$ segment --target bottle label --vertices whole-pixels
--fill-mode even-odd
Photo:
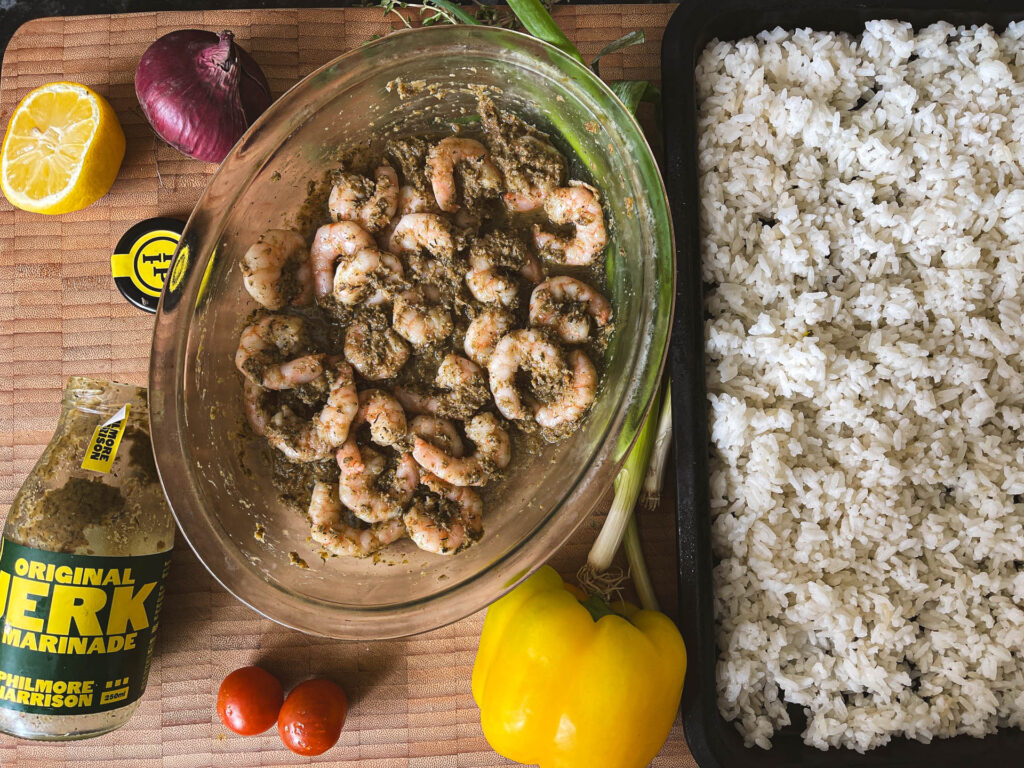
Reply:
[[[145,690],[165,588],[163,583],[170,566],[171,552],[125,557],[106,557],[57,553],[20,545],[5,538],[0,541],[0,606],[3,623],[0,641],[0,708],[47,715],[79,715],[117,709],[137,700]]]
[[[128,423],[128,418],[130,411],[130,404],[125,404],[115,415],[97,427],[87,447],[81,467],[87,470],[104,473],[109,473],[112,467],[123,435]]]

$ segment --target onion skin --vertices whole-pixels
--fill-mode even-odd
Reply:
[[[189,29],[170,32],[152,43],[141,58],[135,73],[136,94],[146,119],[160,137],[185,155],[208,162],[220,163],[245,131],[272,102],[269,85],[258,65],[246,51],[236,44],[230,31],[218,33]]]

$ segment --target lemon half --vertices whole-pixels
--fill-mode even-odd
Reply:
[[[33,90],[18,104],[11,117],[3,143],[0,161],[0,186],[12,205],[25,210],[46,214],[57,214],[79,210],[93,203],[108,192],[118,172],[125,153],[125,136],[113,109],[107,100],[86,86],[69,82],[53,82]]]

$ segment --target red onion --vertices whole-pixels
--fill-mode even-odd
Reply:
[[[208,162],[221,162],[249,126],[272,102],[268,82],[254,59],[233,41],[233,33],[225,30],[219,34],[202,30],[179,30],[167,34],[152,43],[141,58],[135,74],[136,94],[146,118],[157,134],[169,144],[188,156]]]

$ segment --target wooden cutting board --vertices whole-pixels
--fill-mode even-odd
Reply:
[[[178,28],[230,29],[262,66],[276,95],[340,53],[400,24],[398,18],[383,19],[381,9],[315,9],[149,13],[40,19],[21,26],[5,52],[0,79],[0,112],[5,126],[15,105],[31,89],[50,80],[74,80],[93,87],[111,101],[124,127],[129,147],[120,174],[109,195],[84,211],[50,218],[13,209],[0,198],[0,509],[5,511],[50,437],[59,412],[60,393],[67,376],[80,374],[146,384],[152,317],[126,303],[110,277],[109,257],[119,237],[136,221],[159,214],[187,218],[214,168],[186,158],[157,140],[141,115],[133,90],[133,71],[146,46],[160,35]],[[0,736],[0,763],[4,766],[163,766],[169,768],[288,765],[315,762],[378,768],[484,767],[512,764],[493,753],[483,738],[470,689],[470,675],[484,612],[445,628],[410,639],[371,643],[351,643],[307,636],[278,626],[254,613],[220,588],[179,538],[148,689],[134,718],[121,730],[92,740],[64,745],[24,742]],[[260,663],[279,675],[287,688],[312,674],[332,677],[348,691],[352,706],[340,744],[319,758],[301,758],[284,750],[275,733],[241,738],[224,729],[214,711],[216,688],[226,673],[248,663]],[[587,57],[629,30],[643,29],[648,42],[602,60],[602,74],[608,79],[658,79],[661,33],[675,5],[602,5],[557,8],[556,19]],[[653,579],[666,611],[675,611],[674,513],[671,497],[640,521]],[[597,513],[551,561],[568,577],[582,562],[604,515]],[[654,767],[694,766],[678,722]]]

